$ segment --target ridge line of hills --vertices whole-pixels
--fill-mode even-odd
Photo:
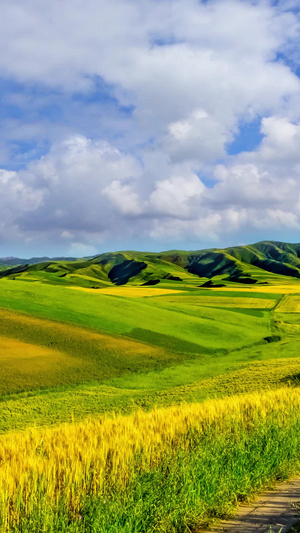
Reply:
[[[47,261],[76,261],[77,259],[78,258],[72,257],[55,257],[49,258],[48,256],[38,257],[32,257],[28,259],[21,258],[12,256],[8,257],[0,257],[0,265],[9,266],[14,266],[30,264],[36,264],[41,263]]]
[[[124,285],[128,283],[136,285],[155,285],[159,283],[182,282],[195,284],[201,281],[208,287],[220,282],[253,284],[258,283],[266,283],[265,278],[267,272],[269,277],[281,275],[300,278],[300,243],[294,244],[276,241],[262,241],[251,245],[222,248],[216,248],[193,251],[172,250],[158,253],[152,252],[125,251],[119,252],[105,253],[89,258],[78,259],[69,257],[50,258],[46,257],[26,259],[12,258],[0,258],[0,278],[15,279],[23,279],[29,281],[34,281],[38,280],[46,282],[97,288],[113,285]]]

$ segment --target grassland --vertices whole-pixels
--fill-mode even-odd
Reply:
[[[299,409],[300,405],[300,390],[281,389],[272,392],[216,401],[210,400],[203,404],[182,405],[124,417],[106,418],[78,424],[64,425],[54,429],[32,430],[24,434],[11,434],[0,438],[0,492],[2,496],[0,511],[2,531],[85,532],[126,533],[158,531],[162,533],[199,531],[199,527],[214,519],[229,516],[237,502],[250,497],[276,479],[283,479],[300,469]]]
[[[0,283],[0,356],[1,361],[0,384],[0,432],[34,426],[49,425],[109,412],[129,413],[138,408],[150,409],[156,405],[169,405],[183,401],[202,401],[207,398],[278,387],[287,382],[295,384],[299,375],[298,356],[298,324],[294,322],[298,314],[281,312],[286,297],[281,292],[283,284],[272,285],[248,288],[235,286],[216,289],[206,289],[186,283],[171,285],[168,281],[158,287],[112,287],[102,290],[88,290],[21,280],[14,281],[3,279]],[[286,293],[298,290],[300,295],[300,282],[284,283]]]
[[[152,344],[176,351],[192,353],[227,349],[231,349],[259,341],[262,337],[268,334],[268,326],[267,319],[262,321],[255,318],[232,315],[229,322],[227,310],[215,309],[211,313],[206,307],[198,310],[197,316],[184,312],[188,309],[180,303],[180,309],[164,309],[159,303],[163,297],[158,295],[155,299],[155,288],[148,288],[149,297],[139,298],[132,297],[122,298],[117,296],[103,295],[98,291],[90,293],[64,287],[19,281],[15,282],[1,280],[0,307],[28,313],[38,317],[85,326],[99,332],[115,335],[125,335],[148,343],[150,331]],[[119,288],[121,294],[124,288]]]
[[[299,469],[299,397],[300,280],[259,271],[260,284],[248,285],[233,282],[214,288],[199,287],[199,280],[188,274],[182,281],[163,279],[156,286],[141,286],[138,277],[126,286],[114,286],[103,278],[102,287],[91,288],[92,276],[85,288],[71,283],[54,283],[54,272],[41,273],[37,266],[29,275],[0,280],[0,505],[3,532],[128,532],[196,533],[199,527],[214,518],[227,515],[241,499],[249,497],[277,477],[284,477]],[[128,451],[122,455],[122,444]],[[178,273],[175,264],[172,276]]]

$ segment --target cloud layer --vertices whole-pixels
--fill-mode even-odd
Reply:
[[[174,243],[196,247],[270,237],[294,240],[300,228],[300,90],[298,49],[300,22],[297,3],[241,0],[140,0],[88,0],[84,3],[74,0],[45,2],[34,0],[3,0],[1,8],[0,56],[1,96],[0,161],[1,207],[0,240],[3,249],[25,242],[28,250],[51,249],[81,254],[129,243],[136,248],[170,247]],[[254,136],[254,149],[247,146],[247,127],[258,123]],[[240,137],[244,139],[238,150],[232,148]]]

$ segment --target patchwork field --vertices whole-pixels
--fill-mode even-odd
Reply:
[[[151,288],[147,287],[125,286],[119,287],[106,287],[99,289],[97,288],[99,295],[109,295],[121,297],[138,298],[148,297],[152,297],[164,295],[177,294],[183,291],[178,290],[174,290],[169,288]],[[95,294],[95,289],[91,288],[77,287],[70,287],[70,288],[86,292],[91,294]]]
[[[276,282],[276,278],[271,280],[268,280],[267,285],[253,285],[250,287],[243,287],[243,290],[239,287],[231,287],[230,292],[234,293],[238,293],[242,290],[249,293],[259,293],[284,295],[287,294],[299,294],[299,282],[296,282],[288,280],[283,283],[281,279]],[[216,289],[212,288],[211,290],[215,291],[215,290],[223,292],[223,291],[228,292],[228,287],[224,287]],[[265,279],[269,279],[268,278],[265,274]]]
[[[211,289],[179,283],[171,288],[167,282],[161,288],[132,286],[106,288],[97,290],[28,282],[22,279],[15,281],[3,279],[0,283],[0,351],[1,362],[0,397],[2,401],[0,415],[0,431],[38,424],[51,424],[111,411],[129,412],[138,407],[148,408],[185,400],[200,401],[208,397],[280,386],[285,379],[295,381],[298,370],[298,326],[282,319],[288,301],[297,302],[297,296],[286,296],[277,292],[275,286],[245,287],[226,287]],[[16,416],[8,417],[9,410],[16,411]],[[294,290],[298,285],[294,281],[291,286]]]
[[[5,532],[17,531],[132,533],[156,531],[163,533],[195,532],[215,516],[228,516],[237,501],[254,493],[278,476],[284,477],[298,469],[297,454],[300,450],[297,437],[298,385],[300,378],[300,280],[274,283],[274,276],[265,275],[260,285],[248,286],[232,283],[222,287],[209,288],[187,281],[161,281],[160,286],[107,286],[95,289],[19,279],[0,279],[0,494],[0,528]],[[212,454],[219,455],[222,449],[227,451],[203,486],[189,490],[192,482],[212,469]],[[120,456],[115,439],[122,427],[128,439],[128,455]],[[245,420],[251,410],[256,435],[248,433],[248,426],[238,434],[239,420]],[[221,475],[225,459],[235,465],[225,474],[234,476],[227,487]],[[107,448],[103,456],[92,456],[97,442],[104,451],[103,431],[107,431]],[[257,469],[249,471],[245,460],[250,448],[257,462]],[[148,423],[159,419],[159,427],[149,437]],[[274,453],[283,437],[288,443],[287,449]],[[228,446],[228,434],[234,435],[235,450]],[[179,487],[177,477],[185,476],[187,485]],[[255,393],[259,391],[266,393],[262,404]],[[141,428],[141,441],[136,437],[135,426]],[[238,401],[235,395],[254,394]],[[176,486],[176,497],[172,499],[169,491]],[[225,424],[221,413],[229,409]],[[207,459],[199,467],[199,454]],[[283,404],[287,413],[282,420]],[[272,413],[267,424],[266,412]],[[198,451],[192,452],[193,441]],[[217,490],[221,483],[223,493]]]
[[[294,296],[287,295],[282,300],[277,308],[277,312],[280,313],[300,313],[300,295],[298,296]]]

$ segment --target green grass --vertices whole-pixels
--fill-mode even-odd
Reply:
[[[299,356],[298,329],[299,315],[295,313],[281,314],[278,304],[284,295],[275,292],[247,291],[242,287],[238,290],[213,290],[189,287],[180,292],[155,296],[155,289],[148,289],[146,297],[126,297],[121,288],[115,290],[115,296],[93,292],[87,292],[38,282],[0,280],[0,336],[25,342],[27,354],[31,344],[60,352],[62,361],[55,366],[47,356],[41,356],[38,367],[33,370],[34,361],[27,357],[1,358],[0,393],[3,397],[0,429],[7,430],[32,424],[51,423],[70,420],[71,412],[76,419],[94,414],[113,410],[127,412],[139,405],[149,408],[156,404],[162,405],[182,401],[201,401],[207,397],[261,389],[280,385],[281,370],[274,384],[274,374],[267,363],[261,367],[261,375],[253,374],[249,366],[249,381],[243,373],[245,365],[259,361],[295,359]],[[263,338],[279,334],[282,341],[268,344]],[[31,390],[33,397],[16,396],[10,398],[6,395]],[[230,374],[241,371],[240,377],[230,381]],[[161,287],[174,287],[169,281]],[[9,416],[10,408],[15,415]]]
[[[264,424],[255,424],[250,433],[241,429],[227,428],[221,433],[213,428],[208,429],[205,436],[198,440],[197,435],[191,435],[191,445],[183,452],[171,452],[164,457],[163,464],[150,472],[138,474],[124,495],[113,492],[100,498],[86,498],[81,507],[83,524],[76,518],[71,521],[71,525],[65,525],[65,531],[116,533],[128,533],[146,531],[158,531],[162,533],[172,533],[196,531],[200,524],[204,526],[213,519],[228,517],[232,512],[237,501],[244,501],[259,491],[274,479],[285,479],[300,469],[299,456],[300,449],[298,436],[300,428],[299,421],[288,422],[283,428],[275,417]]]
[[[228,321],[228,315],[230,311],[219,309],[210,310],[206,307],[198,310],[196,315],[185,306],[175,310],[162,308],[163,297],[158,297],[158,302],[153,298],[125,298],[84,292],[63,287],[34,283],[28,284],[22,281],[15,282],[3,280],[0,283],[0,307],[8,308],[27,313],[40,317],[85,326],[100,332],[104,332],[116,335],[125,335],[148,342],[150,333],[152,340],[152,344],[176,351],[190,353],[233,349],[251,344],[268,335],[269,327],[268,319],[258,320],[254,317],[241,317],[232,313]]]
[[[101,380],[133,372],[159,369],[169,364],[181,361],[183,357],[178,354],[169,353],[160,348],[150,346],[127,338],[115,337],[105,334],[95,333],[87,329],[43,319],[39,319],[13,312],[1,310],[0,315],[0,395],[9,392],[51,386],[84,382],[90,380]],[[47,347],[49,354],[41,349],[33,358],[31,353],[36,346]],[[6,345],[9,338],[11,345],[11,356],[7,357],[6,350],[10,348],[10,344]],[[53,359],[50,353],[56,354],[57,365],[52,365]],[[12,341],[17,338],[22,344]]]
[[[296,375],[299,354],[297,313],[283,314],[272,310],[284,295],[278,293],[238,290],[209,290],[189,287],[186,291],[155,296],[155,289],[149,289],[149,297],[125,297],[122,288],[116,290],[115,296],[50,285],[20,281],[0,280],[0,391],[2,399],[0,417],[0,430],[7,431],[32,425],[48,425],[112,411],[127,413],[140,406],[149,409],[155,405],[168,405],[182,401],[202,401],[206,398],[281,386],[283,379]],[[1,357],[1,336],[6,339],[15,339],[27,344],[22,357]],[[56,363],[43,352],[37,360],[28,357],[30,346],[39,346],[61,354]],[[267,343],[264,338],[280,335],[280,342]]]
[[[132,383],[125,388],[135,388],[137,380],[143,382],[142,374],[149,374],[145,380],[148,388],[159,390],[164,387],[181,385],[196,379],[202,379],[227,368],[233,351],[263,343],[262,339],[272,333],[271,318],[267,311],[263,317],[233,312],[229,309],[222,309],[200,305],[202,297],[196,289],[195,306],[190,304],[192,298],[191,291],[186,302],[181,293],[172,294],[172,302],[169,295],[154,297],[155,289],[149,289],[150,297],[140,298],[104,295],[37,283],[0,280],[0,336],[24,342],[24,354],[15,358],[0,354],[1,367],[0,376],[0,394],[88,382],[97,380],[103,382],[108,379],[124,376]],[[35,361],[30,356],[30,348],[33,344],[61,353],[60,363],[52,364],[51,356],[44,353]],[[211,367],[211,358],[226,356],[227,360]],[[204,303],[209,301],[209,296],[205,290]],[[255,301],[241,297],[242,303]],[[269,306],[269,300],[257,299]],[[233,355],[232,365],[236,360],[237,355]],[[228,294],[225,298],[228,303]]]
[[[299,349],[298,341],[271,343],[265,343],[257,346],[253,349],[238,350],[228,355],[223,355],[213,358],[208,355],[202,358],[160,366],[155,370],[124,373],[120,376],[89,383],[80,383],[71,385],[46,387],[22,393],[6,395],[3,392],[0,414],[0,427],[3,432],[38,425],[50,425],[73,420],[79,421],[88,416],[96,416],[100,413],[116,412],[128,413],[140,407],[148,410],[157,405],[171,405],[185,401],[189,402],[200,401],[212,397],[220,397],[248,392],[261,391],[279,387],[286,383],[297,386],[300,372]]]
[[[232,284],[232,288],[219,289],[200,289],[189,277],[183,284],[163,280],[158,288],[182,291],[160,294],[155,288],[135,293],[134,287],[114,288],[110,294],[51,284],[52,271],[42,281],[0,279],[0,433],[13,437],[15,430],[30,436],[30,428],[57,426],[66,422],[78,423],[103,414],[118,413],[128,415],[141,410],[150,411],[154,408],[188,404],[212,398],[227,398],[239,394],[269,391],[288,385],[287,398],[298,387],[300,380],[300,315],[298,311],[297,280],[290,280],[290,285],[279,277],[277,286],[274,281],[274,274],[268,278],[270,285],[252,288]],[[22,514],[22,497],[18,503],[23,522],[9,531],[15,533],[41,531],[45,533],[142,533],[146,531],[164,533],[198,533],[198,527],[217,517],[223,517],[233,512],[236,502],[250,497],[276,478],[283,478],[299,470],[300,430],[298,411],[291,409],[283,420],[279,410],[266,418],[258,416],[251,424],[242,427],[233,419],[225,418],[219,426],[207,426],[201,435],[192,431],[187,434],[184,446],[169,447],[160,463],[155,462],[146,468],[138,466],[123,492],[109,482],[104,493],[93,495],[87,489],[78,512],[67,511],[63,497],[58,499],[55,509],[42,500],[36,502],[31,512]],[[144,464],[142,453],[135,456],[136,465]],[[81,272],[90,287],[89,273]],[[285,297],[290,289],[294,295]]]
[[[50,426],[65,422],[80,421],[84,418],[112,412],[126,414],[141,408],[149,410],[157,406],[166,406],[173,405],[183,402],[201,402],[208,398],[229,396],[237,394],[275,389],[285,384],[297,386],[300,380],[300,361],[296,359],[272,360],[236,365],[236,370],[230,370],[223,365],[218,366],[209,373],[203,369],[199,381],[195,380],[195,367],[180,367],[169,371],[163,370],[155,375],[151,373],[112,379],[105,382],[95,382],[69,386],[49,388],[2,396],[0,406],[0,432],[5,433],[12,430],[20,430],[27,427]],[[181,381],[188,381],[184,385]]]

